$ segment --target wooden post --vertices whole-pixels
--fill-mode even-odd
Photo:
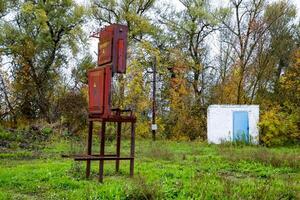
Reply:
[[[131,125],[131,141],[130,156],[131,157],[130,162],[130,176],[133,177],[134,171],[134,161],[135,145],[135,122],[132,122]]]
[[[153,84],[152,93],[153,91],[152,96],[153,94],[152,99],[153,97],[152,102],[153,100],[152,105],[152,125],[155,125],[156,123],[156,57],[154,58],[153,73]],[[154,142],[156,139],[156,130],[152,128],[152,127],[151,125],[152,131],[152,138]]]
[[[100,136],[100,157],[104,157],[105,143],[105,136],[106,122],[104,121],[103,120],[102,124]],[[102,159],[100,159],[99,166],[99,182],[103,183],[103,176],[104,160]]]
[[[91,155],[92,153],[92,142],[93,126],[93,121],[89,121],[88,139],[87,140],[88,145],[87,146],[87,155]],[[90,170],[91,166],[90,167],[91,163],[91,160],[87,160],[86,167],[86,178],[89,178],[90,174]]]
[[[121,139],[121,122],[118,122],[117,125],[117,134],[116,141],[117,139],[116,143],[117,141],[116,146],[116,156],[119,157],[120,157],[120,153]],[[120,160],[117,159],[116,162],[116,172],[120,171],[119,170],[119,166]]]

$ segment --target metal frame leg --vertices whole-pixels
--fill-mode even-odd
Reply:
[[[87,155],[91,155],[92,153],[92,142],[93,126],[93,121],[89,121],[89,126],[88,135],[87,144],[88,142],[87,147]],[[91,160],[87,160],[86,163],[86,178],[89,178],[90,176]]]
[[[120,157],[120,153],[121,139],[121,122],[118,122],[117,125],[117,129],[116,144],[116,156],[119,157]],[[116,163],[116,169],[115,169],[117,173],[119,170],[120,159],[119,161],[117,158]]]
[[[106,122],[102,122],[102,127],[101,127],[102,129],[100,135],[100,156],[103,157],[104,157],[105,143],[105,136]],[[100,160],[99,165],[99,182],[103,183],[103,172],[104,164],[104,160]]]
[[[135,146],[135,122],[132,122],[131,125],[131,141],[130,156],[131,157],[130,164],[130,176],[133,177],[134,173],[134,162]]]

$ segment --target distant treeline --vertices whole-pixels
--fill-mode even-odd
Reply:
[[[158,132],[161,137],[173,139],[206,139],[206,111],[209,104],[259,104],[261,109],[260,140],[267,145],[278,145],[300,142],[300,24],[295,5],[288,1],[244,0],[229,0],[228,5],[212,6],[213,1],[205,0],[178,0],[182,7],[178,8],[158,0],[141,0],[137,1],[119,0],[90,0],[84,5],[79,4],[74,0],[0,0],[0,117],[2,125],[16,128],[22,125],[34,123],[41,120],[50,123],[58,123],[67,128],[72,134],[81,134],[86,125],[87,107],[87,70],[96,67],[95,55],[89,53],[89,27],[96,25],[95,29],[113,23],[119,23],[127,25],[129,29],[128,67],[126,75],[115,76],[113,101],[115,106],[134,109],[138,117],[137,134],[143,137],[150,137],[152,68],[156,64],[158,76],[157,99]]]

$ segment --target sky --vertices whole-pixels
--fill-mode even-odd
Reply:
[[[181,8],[183,7],[179,0],[158,0],[158,2],[169,2],[176,6],[176,7],[180,9]],[[212,3],[218,5],[222,4],[227,3],[230,1],[228,0],[215,0],[211,2],[214,2]],[[300,10],[300,0],[288,0],[297,6],[297,10]],[[90,1],[88,0],[75,0],[78,2],[82,3],[84,5],[88,3]],[[272,2],[277,1],[275,0],[269,0]],[[300,17],[298,13],[298,18]]]
[[[183,6],[179,0],[159,0],[157,1],[162,1],[169,2],[171,3],[179,9],[182,9],[183,7]],[[297,8],[297,16],[299,20],[300,17],[300,0],[287,0],[296,6]],[[228,0],[214,0],[212,1],[211,1],[213,6],[224,5],[225,5],[230,1]],[[273,2],[277,1],[279,0],[270,0],[268,1]],[[85,0],[81,0],[83,1]]]

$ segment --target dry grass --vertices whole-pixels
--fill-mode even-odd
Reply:
[[[247,161],[259,162],[267,166],[280,167],[289,167],[295,169],[299,169],[300,167],[300,154],[294,153],[290,153],[274,152],[264,147],[260,147],[247,149],[244,148],[241,152],[238,148],[226,146],[221,146],[217,149],[219,149],[219,153],[225,158],[230,161],[235,162],[244,160]]]
[[[150,142],[152,143],[147,146],[144,146],[141,153],[142,156],[148,158],[155,160],[163,160],[170,161],[174,160],[176,152],[169,148],[167,143],[165,142]]]
[[[146,152],[145,151],[145,156],[153,159],[166,160],[173,160],[174,156],[174,153],[173,153],[167,149],[163,148],[164,147],[156,148],[158,147],[154,147],[150,149]]]

